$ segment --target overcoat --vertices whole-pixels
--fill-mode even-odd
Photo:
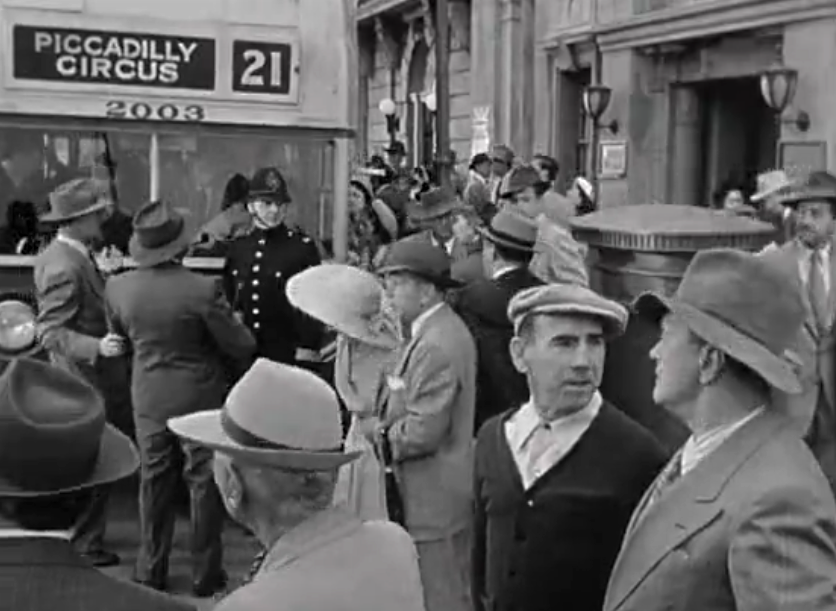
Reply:
[[[803,441],[787,425],[786,418],[768,409],[743,425],[647,508],[647,492],[635,511],[609,582],[603,611],[705,611],[740,611],[831,610],[836,608],[836,505],[826,479]]]

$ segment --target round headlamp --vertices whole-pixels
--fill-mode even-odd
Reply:
[[[36,312],[32,306],[22,301],[14,299],[0,301],[0,350],[13,353],[22,352],[32,347],[36,341]]]

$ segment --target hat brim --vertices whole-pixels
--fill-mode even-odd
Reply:
[[[398,222],[397,217],[390,207],[382,200],[378,198],[371,198],[371,206],[381,224],[392,240],[396,240],[398,236]]]
[[[635,301],[633,307],[638,314],[658,323],[664,315],[670,312],[678,315],[694,334],[751,369],[773,387],[790,394],[801,393],[801,384],[791,362],[774,354],[759,342],[742,333],[719,319],[676,299],[666,297],[657,293],[649,292],[641,294]]]
[[[832,205],[836,205],[836,190],[828,188],[813,188],[811,189],[804,189],[786,195],[781,198],[781,204],[788,207],[794,207],[805,201],[827,201]]]
[[[486,239],[492,243],[514,250],[527,253],[533,253],[535,250],[536,242],[526,243],[525,244],[512,241],[504,238],[492,232],[491,227],[476,227],[477,231]]]
[[[95,203],[88,207],[70,214],[61,215],[51,211],[44,214],[39,217],[39,221],[45,223],[54,223],[77,219],[87,215],[95,213],[108,207],[112,203],[107,199],[100,199]]]
[[[229,456],[240,461],[278,469],[297,471],[331,471],[356,459],[362,452],[326,452],[295,450],[259,449],[246,447],[232,440],[224,431],[221,422],[221,410],[210,410],[191,414],[168,420],[168,428],[176,435],[194,442],[209,449]]]
[[[76,485],[52,490],[43,490],[35,491],[24,489],[0,476],[0,498],[31,498],[56,495],[80,491],[102,485],[113,483],[131,476],[139,466],[139,455],[130,439],[110,424],[106,424],[101,440],[99,454],[95,465],[89,477],[83,482]]]
[[[186,223],[183,223],[180,232],[176,238],[170,242],[158,248],[147,248],[140,244],[136,232],[132,235],[129,241],[129,254],[135,262],[137,266],[141,268],[152,267],[169,261],[176,257],[188,249],[191,244],[191,240],[187,230]]]
[[[463,283],[449,276],[435,276],[422,271],[418,270],[406,265],[392,265],[380,267],[376,272],[382,276],[398,273],[407,273],[432,283],[441,288],[446,289],[459,288],[463,286]]]

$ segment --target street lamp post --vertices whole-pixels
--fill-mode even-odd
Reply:
[[[431,130],[434,140],[437,134],[437,99],[435,91],[430,91],[423,99],[424,104],[428,112]],[[441,153],[431,149],[429,157],[425,156],[425,160],[429,158],[438,162]],[[434,149],[437,145],[437,141],[433,141],[430,146]],[[436,163],[438,172],[440,172],[440,166]]]
[[[605,124],[600,123],[600,119],[608,107],[611,99],[612,89],[600,83],[588,86],[584,89],[582,100],[585,113],[589,116],[592,122],[592,128],[589,157],[592,175],[591,180],[593,191],[593,200],[597,207],[599,196],[599,163],[598,159],[599,133],[600,129],[607,129],[614,134],[618,134],[619,126],[617,119]]]

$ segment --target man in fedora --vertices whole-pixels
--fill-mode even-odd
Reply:
[[[84,512],[92,490],[130,476],[138,466],[137,453],[129,439],[106,422],[104,404],[101,394],[83,379],[65,370],[38,360],[19,359],[10,362],[0,378],[0,608],[18,611],[88,611],[92,609],[107,609],[113,611],[189,611],[191,607],[166,596],[108,576],[92,567],[72,546],[69,532]]]
[[[386,159],[387,165],[395,172],[403,168],[406,157],[406,148],[403,142],[399,140],[395,140],[385,147]]]
[[[631,513],[646,488],[666,462],[667,456],[652,435],[602,398],[598,390],[603,372],[607,341],[623,333],[629,316],[625,308],[585,287],[567,284],[552,284],[525,289],[512,298],[506,313],[515,330],[509,346],[514,365],[526,378],[527,398],[505,406],[505,412],[489,420],[481,429],[476,445],[475,528],[473,551],[473,586],[477,611],[507,611],[517,608],[529,611],[547,611],[556,607],[580,611],[600,611],[608,578]]]
[[[104,303],[104,279],[91,253],[102,238],[101,226],[106,218],[109,204],[106,184],[90,179],[76,179],[60,186],[50,196],[51,211],[40,219],[58,226],[57,235],[46,249],[37,256],[34,266],[34,283],[38,306],[37,329],[40,340],[53,364],[80,375],[103,393],[110,364],[106,361],[124,354],[124,342],[119,336],[109,332]],[[103,548],[106,524],[107,496],[105,489],[93,494],[90,510],[78,524],[75,539],[78,548],[96,566],[118,565],[119,557]],[[114,405],[117,393],[106,393],[105,397],[109,417],[117,418],[117,410],[129,409],[127,405]]]
[[[191,545],[193,590],[197,596],[207,596],[222,588],[226,580],[222,568],[222,543],[223,507],[212,479],[211,452],[186,441],[181,443],[165,426],[169,418],[221,406],[229,381],[247,370],[255,350],[255,341],[248,329],[236,319],[217,280],[191,271],[181,264],[191,241],[183,217],[166,203],[154,200],[140,209],[135,216],[129,250],[138,268],[110,279],[105,290],[112,324],[128,341],[133,357],[132,391],[134,416],[141,459],[140,478],[140,547],[135,574],[136,581],[160,590],[165,589],[175,520],[171,507],[175,500],[181,470],[189,490],[192,507]]]
[[[756,179],[756,192],[750,197],[750,201],[757,209],[759,218],[774,225],[776,230],[775,239],[768,247],[774,247],[783,244],[792,239],[792,215],[790,209],[782,205],[782,198],[793,185],[794,181],[789,176],[787,172],[781,169],[776,169],[759,174]]]
[[[168,425],[176,434],[215,451],[214,475],[229,515],[253,533],[268,551],[253,581],[231,594],[216,607],[217,611],[266,611],[276,609],[340,609],[346,611],[424,611],[415,549],[407,534],[398,525],[384,521],[363,521],[343,506],[332,503],[338,469],[356,459],[358,453],[343,452],[338,401],[334,391],[322,380],[305,370],[259,359],[231,391],[223,408],[175,418]]]
[[[444,290],[456,286],[450,277],[449,260],[444,251],[425,241],[401,240],[390,248],[379,272],[383,277],[386,292],[410,337],[380,399],[381,413],[379,426],[368,429],[373,441],[380,449],[384,462],[395,474],[404,517],[402,521],[416,543],[427,611],[470,611],[468,554],[472,495],[472,452],[476,375],[476,352],[474,342],[466,326],[444,300]]]
[[[227,297],[235,310],[256,338],[258,356],[285,363],[314,366],[323,338],[323,329],[318,322],[300,313],[289,304],[285,292],[285,284],[294,274],[320,263],[319,249],[313,239],[301,231],[289,228],[286,222],[292,201],[285,179],[277,168],[268,167],[257,170],[251,181],[248,196],[248,208],[253,217],[255,229],[249,234],[230,243],[223,273]]]
[[[633,515],[607,589],[604,611],[654,611],[672,608],[715,611],[782,609],[828,610],[836,608],[836,505],[826,480],[808,448],[770,401],[771,388],[794,393],[802,387],[787,352],[805,322],[804,300],[783,269],[753,254],[731,249],[711,249],[696,253],[672,299],[656,293],[642,294],[635,305],[639,314],[661,322],[661,337],[649,355],[657,362],[653,400],[683,418],[693,433],[646,492]]]
[[[502,210],[494,216],[490,227],[481,231],[484,241],[482,256],[485,277],[468,284],[456,294],[455,308],[473,335],[476,344],[478,358],[474,431],[478,432],[482,424],[491,417],[504,411],[511,405],[522,405],[528,392],[524,376],[514,368],[508,348],[513,332],[513,327],[507,317],[507,307],[512,297],[522,290],[542,283],[528,269],[534,250],[537,228],[531,220],[512,210]]]
[[[435,187],[430,189],[417,200],[410,205],[409,218],[412,225],[421,230],[405,239],[412,241],[420,241],[429,243],[443,249],[447,254],[453,266],[472,255],[481,251],[481,241],[477,239],[465,239],[457,237],[454,232],[454,226],[465,213],[464,207],[456,194],[452,189],[445,187]]]
[[[476,213],[484,224],[489,224],[492,216],[497,211],[492,201],[489,180],[491,172],[491,157],[486,153],[478,153],[471,158],[469,166],[468,181],[463,194],[464,204]]]
[[[789,395],[782,392],[777,398],[782,408],[788,412],[800,434],[804,436],[836,492],[836,363],[834,318],[836,314],[836,250],[833,237],[836,230],[836,176],[825,172],[812,172],[796,185],[786,190],[781,202],[794,218],[796,236],[765,257],[787,267],[794,288],[787,290],[800,290],[804,298],[806,316],[804,324],[795,338],[791,348],[800,359],[801,394]]]

